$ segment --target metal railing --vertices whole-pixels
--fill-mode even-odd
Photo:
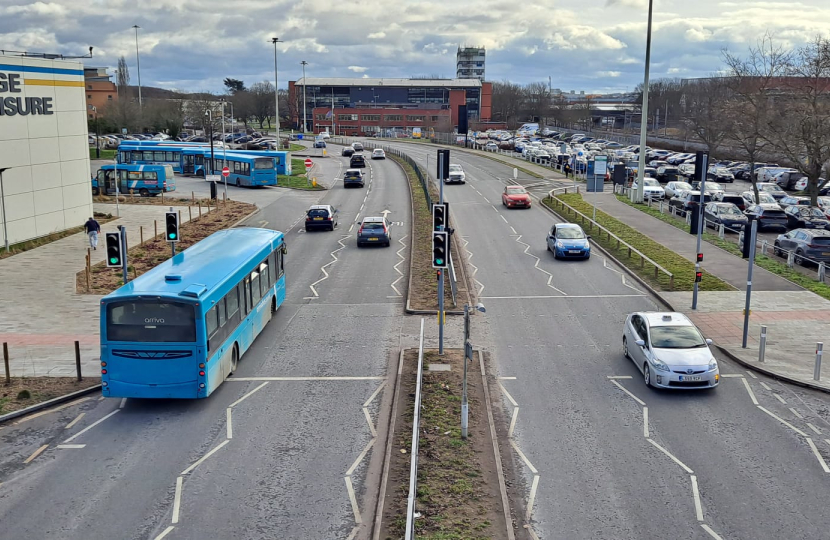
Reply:
[[[417,479],[421,409],[423,362],[424,338],[424,319],[421,320],[415,395],[412,435],[412,441],[410,453],[410,470],[409,489],[407,501],[407,507],[405,531],[405,540],[410,540],[414,539],[415,502],[417,491]]]
[[[591,232],[595,227],[599,233],[601,239],[603,232],[607,237],[608,241],[616,240],[616,247],[617,251],[627,247],[627,254],[630,259],[633,253],[640,257],[641,264],[641,268],[644,268],[646,263],[654,267],[654,278],[657,280],[661,272],[667,276],[669,280],[669,290],[674,290],[674,277],[672,273],[645,255],[640,251],[627,242],[623,240],[593,219],[583,214],[571,206],[556,197],[556,192],[568,193],[569,188],[579,194],[579,186],[575,188],[570,187],[556,188],[549,192],[549,199],[564,209],[566,208],[575,216],[579,217],[583,225],[587,223]]]

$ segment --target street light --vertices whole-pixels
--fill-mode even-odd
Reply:
[[[472,361],[472,345],[469,341],[470,331],[470,309],[468,304],[464,305],[464,342],[465,354],[463,375],[462,398],[462,402],[461,409],[462,413],[461,422],[462,438],[467,439],[468,423],[468,411],[467,382],[467,365],[468,361]],[[482,303],[475,304],[475,309],[482,313],[486,312],[485,307]]]
[[[307,81],[306,83],[305,67],[308,63],[305,61],[301,61],[301,65],[303,66],[303,108],[304,106],[303,115],[303,128],[302,132],[305,134],[307,127],[307,112],[306,93]]]
[[[222,132],[223,154],[223,168],[227,166],[226,153],[226,149],[227,143],[225,139],[225,108],[226,102],[224,98],[221,99],[222,107]],[[225,196],[227,200],[227,178],[223,173],[224,183]]]
[[[274,46],[274,53],[275,75],[275,117],[276,131],[278,146],[280,141],[279,135],[280,129],[279,114],[278,91],[278,82],[277,59],[277,42],[283,42],[278,37],[274,37],[270,39]]]
[[[206,108],[205,115],[208,119],[209,125],[209,135],[211,156],[210,163],[209,167],[207,168],[209,173],[213,176],[214,162],[214,151],[213,136],[212,115],[212,111]],[[208,173],[206,171],[206,179]]]
[[[135,25],[131,28],[135,29],[136,56],[137,60],[138,89],[139,105],[141,109],[142,106],[141,86],[140,71],[140,63],[138,43],[138,30],[142,27]]]
[[[95,114],[96,134],[96,159],[100,159],[100,135],[98,117],[97,110],[96,106],[92,105],[92,110]]]
[[[0,204],[2,204],[3,222],[4,233],[5,249],[7,253],[10,251],[10,247],[8,235],[7,224],[7,219],[6,215],[4,194],[3,179],[3,174],[5,171],[10,169],[10,167],[0,168]]]
[[[651,38],[652,28],[652,16],[653,0],[649,0],[648,11],[647,36],[646,47],[644,79],[643,92],[643,100],[641,112],[640,145],[637,179],[637,187],[633,202],[638,203],[642,203],[644,199],[644,187],[645,151],[647,140],[647,125],[648,103]]]

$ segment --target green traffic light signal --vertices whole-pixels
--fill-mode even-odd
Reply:
[[[117,264],[118,262],[118,258],[116,257],[111,257],[110,260],[111,264]]]

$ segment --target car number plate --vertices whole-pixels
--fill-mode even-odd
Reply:
[[[830,256],[830,252],[822,252],[822,255],[825,256]]]
[[[581,250],[569,250],[569,253],[572,254],[580,254],[581,252]]]
[[[320,221],[324,219],[321,217],[315,217],[314,220],[316,221]]]
[[[679,377],[680,381],[701,381],[703,377],[699,376],[690,376],[686,375],[688,376],[681,376]]]
[[[369,238],[369,241],[376,241],[379,239],[377,238]]]

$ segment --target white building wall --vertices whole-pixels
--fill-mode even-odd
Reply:
[[[13,244],[82,225],[92,213],[91,179],[87,134],[85,89],[82,64],[78,62],[17,57],[0,55],[0,120],[0,169],[9,168],[3,174],[5,216],[9,242]],[[51,98],[51,114],[9,115],[7,100],[33,98]],[[13,76],[19,91],[14,92],[8,83]],[[0,227],[0,246],[5,240],[4,231]]]

